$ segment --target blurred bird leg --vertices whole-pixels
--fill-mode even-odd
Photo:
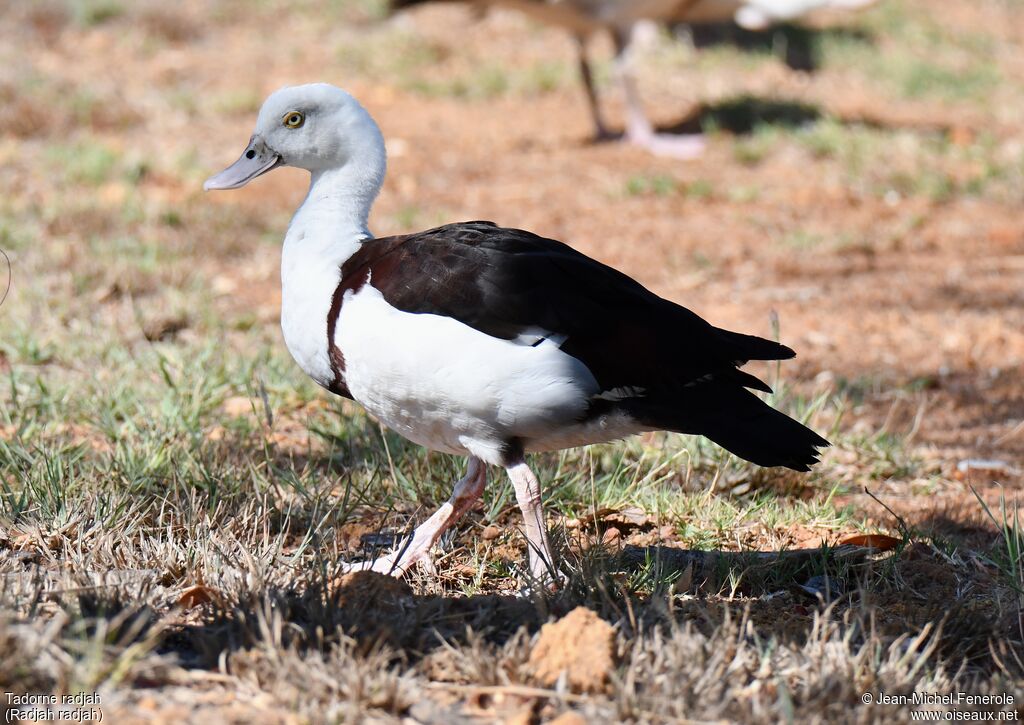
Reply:
[[[449,500],[444,504],[426,521],[417,528],[410,539],[403,540],[390,555],[370,561],[347,564],[342,568],[345,573],[368,570],[387,575],[401,576],[418,562],[426,562],[430,565],[430,551],[439,537],[471,508],[482,494],[486,483],[487,473],[486,465],[478,458],[470,456],[466,475],[458,481]]]
[[[595,130],[595,141],[607,140],[614,137],[605,124],[602,113],[591,66],[587,57],[586,40],[585,36],[576,36],[578,50],[579,68],[584,85]]]
[[[633,31],[617,31],[612,34],[616,47],[615,68],[624,92],[627,113],[626,140],[633,144],[643,147],[657,155],[682,159],[693,159],[703,152],[705,145],[703,135],[657,134],[644,112],[637,82],[632,70],[633,56],[629,34]]]
[[[524,525],[529,553],[531,579],[541,582],[549,582],[557,579],[554,567],[554,558],[548,539],[543,513],[540,484],[533,472],[523,460],[508,467],[507,471],[514,488],[516,497],[524,518]]]

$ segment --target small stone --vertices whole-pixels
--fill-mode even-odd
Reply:
[[[494,525],[489,525],[482,531],[481,538],[485,541],[491,541],[497,538],[501,532],[500,528]]]
[[[544,625],[530,655],[529,664],[537,681],[546,686],[553,686],[564,673],[568,685],[574,690],[591,692],[600,690],[604,687],[615,664],[614,659],[615,632],[613,627],[585,607],[578,607],[561,619]]]

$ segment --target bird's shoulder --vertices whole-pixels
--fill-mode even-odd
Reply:
[[[593,289],[595,283],[600,284],[605,295],[618,291],[655,297],[630,277],[589,257],[566,244],[525,230],[500,226],[490,221],[480,220],[454,223],[410,234],[365,240],[342,267],[342,278],[370,275],[378,282],[392,288],[414,286],[422,292],[439,285],[448,287],[457,282],[497,292],[499,288],[509,294],[526,286],[539,293],[543,285],[549,285],[545,291],[549,295],[579,294]]]

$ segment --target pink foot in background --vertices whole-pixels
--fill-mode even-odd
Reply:
[[[696,158],[702,155],[706,147],[705,137],[701,134],[669,134],[647,133],[633,133],[627,135],[626,140],[635,145],[645,148],[657,156],[687,160]]]

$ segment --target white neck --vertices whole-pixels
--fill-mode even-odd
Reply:
[[[378,194],[383,180],[383,168],[379,172],[371,166],[352,161],[339,168],[332,168],[312,171],[310,185],[305,199],[293,218],[290,227],[299,225],[320,227],[324,238],[317,238],[316,242],[334,243],[350,237],[366,238],[371,236],[367,225],[369,213]],[[292,236],[290,228],[286,243]]]
[[[299,365],[320,384],[327,385],[332,379],[327,342],[327,318],[333,296],[340,280],[341,266],[358,248],[362,241],[372,236],[367,226],[368,215],[382,183],[384,172],[383,153],[376,163],[358,163],[356,159],[339,168],[313,171],[307,196],[289,225],[282,253],[282,303],[281,324],[287,346]]]

